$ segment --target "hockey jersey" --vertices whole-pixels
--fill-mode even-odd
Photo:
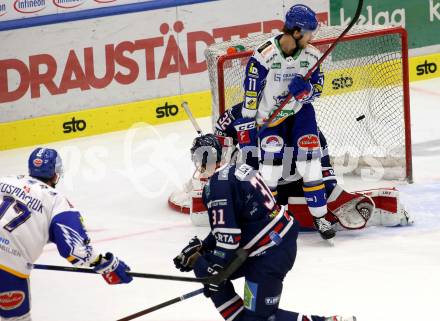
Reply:
[[[203,200],[208,210],[211,232],[204,241],[205,248],[211,249],[213,254],[223,263],[228,262],[233,256],[236,249],[240,247],[249,251],[249,256],[263,255],[268,249],[279,244],[294,224],[294,219],[284,208],[277,205],[273,196],[259,173],[250,166],[243,164],[238,167],[234,165],[226,165],[217,170],[205,186],[203,192]]]
[[[4,270],[19,277],[25,278],[29,276],[33,264],[41,254],[45,245],[49,242],[55,243],[61,256],[65,257],[71,263],[77,265],[88,265],[98,258],[89,244],[90,240],[83,225],[80,213],[64,196],[53,188],[38,180],[28,176],[10,176],[0,178],[0,269]]]
[[[305,49],[300,49],[292,56],[285,56],[280,46],[279,41],[283,34],[280,34],[270,38],[258,47],[248,62],[246,69],[246,75],[244,83],[244,96],[242,112],[242,117],[256,118],[257,124],[263,124],[278,107],[282,104],[289,94],[288,86],[295,75],[298,74],[305,76],[320,58],[321,54],[318,49],[309,44]],[[313,87],[313,91],[310,98],[307,102],[310,103],[315,98],[319,96],[322,92],[324,81],[324,77],[320,67],[314,71],[310,80]],[[279,114],[273,120],[272,124],[277,124],[287,117],[296,113],[302,108],[302,104],[292,98]]]

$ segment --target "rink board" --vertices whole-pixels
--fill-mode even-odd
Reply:
[[[195,117],[205,117],[211,114],[210,102],[211,94],[207,91],[177,96],[168,97],[98,108],[31,119],[0,124],[0,150],[4,150],[32,145],[42,144],[69,139],[94,135],[128,129],[134,124],[140,122],[155,125],[189,119],[181,105],[182,101],[187,101]]]

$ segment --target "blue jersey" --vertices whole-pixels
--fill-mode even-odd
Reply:
[[[208,210],[211,232],[204,241],[207,248],[213,249],[213,254],[225,263],[231,259],[236,249],[240,247],[249,250],[250,256],[262,255],[270,248],[281,243],[284,236],[293,225],[294,220],[284,208],[277,205],[274,198],[258,171],[254,170],[251,166],[244,164],[238,167],[234,165],[227,165],[217,170],[206,185],[203,191],[203,200]]]

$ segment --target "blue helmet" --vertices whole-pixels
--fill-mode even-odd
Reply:
[[[43,178],[52,178],[56,174],[62,174],[62,163],[61,158],[56,150],[52,149],[44,148],[36,148],[31,154],[28,161],[29,175],[34,177]]]
[[[316,13],[312,9],[305,5],[293,5],[286,14],[285,25],[291,31],[294,27],[298,27],[302,30],[311,31],[315,31],[318,26],[318,22],[316,17]]]

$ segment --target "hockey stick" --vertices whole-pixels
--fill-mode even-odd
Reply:
[[[246,250],[242,249],[238,249],[235,253],[235,256],[227,266],[217,274],[207,277],[199,278],[185,277],[166,275],[154,274],[131,272],[127,272],[127,274],[133,277],[145,278],[150,279],[155,279],[175,281],[192,282],[196,282],[204,284],[218,284],[222,282],[238,269],[238,268],[247,258],[248,254]],[[38,264],[34,264],[32,268],[38,269],[56,271],[76,272],[83,273],[98,274],[92,269],[86,268],[70,267]]]
[[[354,16],[350,23],[326,51],[322,56],[312,67],[304,77],[305,80],[309,80],[312,74],[315,70],[333,50],[338,43],[353,26],[359,18],[363,5],[363,0],[359,0],[357,8]],[[287,97],[281,104],[272,114],[259,130],[259,135],[271,124],[273,120],[281,111],[287,104],[292,98],[292,94],[290,92]]]
[[[192,114],[191,110],[190,110],[187,102],[185,100],[181,105],[184,109],[187,115],[194,127],[198,135],[201,136],[203,135],[203,133],[201,129],[196,120]]]
[[[116,320],[119,321],[129,321],[152,312],[168,306],[182,301],[203,293],[203,288],[196,290],[170,300],[166,301],[162,303],[146,309],[133,314],[123,318]]]

